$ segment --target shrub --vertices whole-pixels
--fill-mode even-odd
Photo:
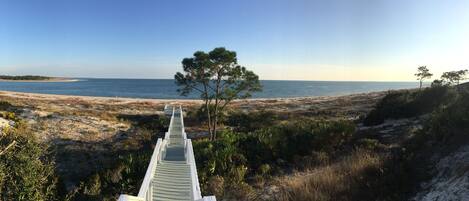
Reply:
[[[9,103],[10,102],[4,101],[0,101],[0,110],[5,110],[3,111],[7,110],[6,111],[12,108],[14,106]]]
[[[0,117],[2,117],[2,118],[16,122],[20,122],[22,120],[16,116],[15,113],[11,112],[0,112]]]
[[[268,175],[271,170],[271,169],[270,165],[266,164],[261,165],[258,169],[258,173],[263,176],[264,176],[264,177]]]
[[[383,148],[384,145],[379,142],[379,141],[375,139],[363,138],[365,139],[361,139],[357,142],[357,146],[360,148],[368,150],[375,150],[375,151],[379,149]]]
[[[10,200],[27,201],[32,200],[43,201],[56,200],[58,199],[56,187],[57,180],[55,174],[55,168],[47,146],[38,142],[33,138],[34,134],[27,128],[23,125],[17,128],[6,129],[0,139],[0,168],[0,200]]]
[[[428,131],[434,136],[435,140],[442,142],[447,142],[453,139],[454,137],[463,136],[469,132],[469,91],[465,91],[460,93],[460,94],[453,103],[435,112],[428,126]]]
[[[130,194],[137,194],[146,171],[151,155],[151,150],[142,150],[137,154],[130,154],[119,156],[113,168],[99,171],[91,175],[88,179],[81,183],[79,187],[67,195],[69,200],[82,201],[115,200],[115,196],[123,192]]]
[[[213,188],[214,177],[222,177],[225,188],[224,198],[234,197],[243,200],[239,196],[253,191],[250,187],[246,186],[245,181],[247,177],[260,181],[259,176],[266,177],[281,169],[279,166],[291,165],[293,163],[285,163],[281,161],[294,162],[296,158],[302,158],[309,157],[312,165],[323,164],[330,160],[326,152],[335,152],[339,150],[350,141],[351,137],[355,130],[355,125],[349,121],[321,121],[302,119],[288,123],[260,129],[254,132],[244,133],[229,131],[221,131],[218,138],[214,141],[209,141],[205,139],[194,141],[194,151],[197,162],[199,180],[205,193],[215,192]],[[228,193],[225,189],[231,189]],[[241,193],[237,190],[245,192]]]
[[[412,91],[408,90],[389,92],[383,99],[379,101],[375,107],[365,118],[363,122],[365,126],[371,126],[383,123],[385,119],[407,118],[431,112],[440,106],[449,103],[455,96],[455,91],[451,88],[447,86],[439,86],[435,85],[434,87],[426,88],[421,91]]]
[[[258,112],[252,112],[248,113],[244,112],[231,112],[227,117],[226,124],[234,128],[235,131],[242,132],[252,132],[259,129],[268,127],[273,125],[274,123],[278,118],[276,114],[272,112],[268,111],[260,111]]]
[[[312,120],[304,119],[261,130],[245,138],[245,140],[251,141],[251,143],[241,143],[242,148],[249,161],[256,161],[264,163],[269,162],[264,160],[280,159],[291,161],[296,156],[304,156],[309,154],[313,151],[323,151],[332,153],[338,150],[346,143],[350,140],[352,135],[355,131],[355,125],[349,121],[336,121]],[[267,149],[259,153],[259,149]],[[255,158],[249,158],[252,156],[259,156]],[[254,147],[252,147],[253,144],[258,144]]]

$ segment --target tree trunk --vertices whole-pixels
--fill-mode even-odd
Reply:
[[[204,89],[205,95],[204,93],[205,99],[205,107],[207,114],[207,122],[208,130],[210,138],[211,140],[213,137],[213,136],[211,128],[211,120],[210,107],[208,94],[207,83],[204,83]]]
[[[419,89],[421,90],[422,86],[422,80],[420,80],[420,85]]]
[[[211,122],[212,124],[211,119],[210,108],[208,102],[208,100],[206,100],[205,103],[205,107],[207,114],[208,121],[207,119],[207,121],[208,129],[211,141],[213,139],[213,135],[211,127]]]
[[[215,107],[215,114],[214,118],[215,118],[213,126],[213,140],[217,139],[216,138],[217,127],[218,119],[218,102]]]
[[[212,135],[213,133],[213,139],[211,140],[215,140],[216,138],[217,133],[218,115],[218,110],[220,98],[220,89],[221,77],[221,73],[219,69],[217,73],[216,87],[215,100],[214,112],[214,116],[213,127],[212,125],[213,130]]]
[[[219,106],[218,98],[215,99],[215,100],[213,116],[212,123],[212,134],[213,136],[212,140],[215,140],[216,138],[217,127],[218,119],[218,104]]]

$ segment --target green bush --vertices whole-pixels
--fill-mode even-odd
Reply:
[[[147,167],[151,157],[151,150],[143,151],[137,154],[130,154],[119,156],[113,168],[100,171],[93,174],[86,180],[82,182],[79,187],[72,192],[68,194],[69,200],[80,201],[92,201],[111,200],[115,200],[117,195],[124,192],[127,194],[137,194],[146,172]]]
[[[268,111],[251,112],[251,113],[242,112],[238,112],[234,111],[236,112],[232,112],[227,116],[226,121],[226,125],[233,127],[235,131],[242,132],[251,132],[259,129],[268,127],[273,125],[274,123],[278,118],[276,114],[272,112]]]
[[[203,191],[207,193],[214,192],[214,181],[217,185],[221,182],[215,182],[213,178],[218,177],[223,178],[223,184],[226,189],[238,189],[246,193],[251,191],[245,182],[249,177],[255,178],[261,175],[265,178],[274,173],[282,167],[290,164],[285,162],[293,162],[295,158],[309,156],[313,153],[319,153],[334,152],[340,149],[350,141],[351,137],[355,130],[355,126],[353,122],[345,121],[319,121],[303,119],[284,124],[274,126],[270,125],[258,130],[254,132],[247,133],[228,131],[220,131],[219,136],[215,141],[211,141],[204,139],[194,141],[194,151],[197,164],[199,180],[201,183]],[[323,154],[319,154],[318,157],[310,157],[318,162],[310,162],[316,164],[322,164],[329,158]],[[230,190],[225,197],[230,197],[230,195],[236,197],[240,194],[234,195],[234,190]],[[244,188],[236,188],[244,185]]]
[[[5,119],[13,121],[19,125],[21,121],[21,119],[16,116],[15,113],[11,112],[0,112],[0,117]]]
[[[379,142],[379,141],[375,139],[363,138],[365,139],[360,139],[356,144],[358,147],[367,150],[378,150],[385,147],[384,146],[384,145]]]
[[[432,111],[440,106],[448,103],[454,98],[456,94],[453,88],[446,86],[433,86],[435,87],[426,88],[420,91],[413,91],[409,90],[389,92],[383,99],[379,101],[375,107],[364,119],[363,123],[367,126],[377,125],[383,123],[385,119],[395,119],[412,117],[432,112]]]
[[[5,111],[10,109],[14,106],[9,103],[10,102],[4,101],[0,101],[0,110],[1,110]]]
[[[304,156],[309,154],[313,151],[323,151],[331,153],[336,151],[351,139],[352,135],[355,131],[355,125],[349,121],[319,121],[306,119],[291,122],[258,131],[241,139],[240,146],[248,160],[254,164],[259,165],[280,159],[290,161],[296,156]]]
[[[55,168],[47,146],[38,142],[34,139],[34,135],[30,130],[23,126],[17,128],[5,129],[0,138],[0,167],[0,200],[31,201],[29,200],[41,201],[58,200],[56,185],[57,181],[55,174]]]
[[[440,109],[435,112],[428,126],[428,130],[436,141],[443,142],[448,142],[454,138],[458,139],[459,136],[465,137],[469,131],[469,91],[462,91],[452,104],[450,104],[446,107]]]

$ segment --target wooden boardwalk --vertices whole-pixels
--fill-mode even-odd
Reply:
[[[119,201],[216,201],[215,196],[202,197],[198,180],[196,167],[191,140],[187,138],[184,128],[183,115],[182,107],[177,107],[165,106],[165,114],[171,114],[171,118],[169,127],[164,139],[158,139],[157,143],[140,190],[138,196],[122,195],[119,197]],[[172,113],[167,111],[172,109]]]

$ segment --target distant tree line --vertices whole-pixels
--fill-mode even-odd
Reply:
[[[51,79],[50,77],[42,76],[29,75],[19,76],[0,75],[0,79],[9,80],[47,80]]]
[[[450,86],[455,85],[459,85],[461,81],[465,80],[467,79],[466,75],[467,75],[469,71],[465,69],[462,70],[445,72],[441,75],[440,79],[437,79],[432,82],[432,86],[438,86],[445,85]],[[419,82],[420,86],[420,88],[422,88],[422,84],[425,79],[430,79],[433,75],[430,71],[426,66],[419,66],[417,70],[417,73],[414,74]]]

